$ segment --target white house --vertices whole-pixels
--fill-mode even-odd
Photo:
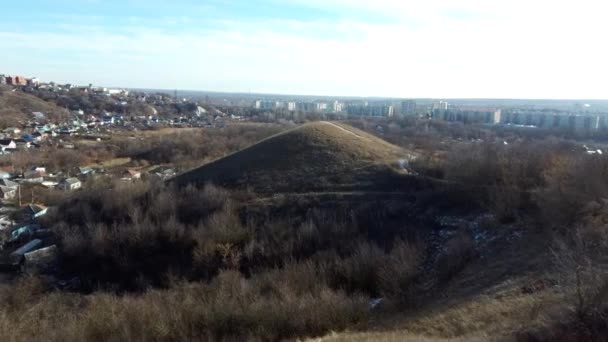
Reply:
[[[21,133],[21,129],[14,127],[8,127],[10,128],[6,128],[3,132],[9,134],[17,134]]]
[[[17,191],[15,188],[8,187],[0,185],[0,198],[4,199],[5,200],[9,200],[15,198]]]
[[[3,153],[4,152],[7,150],[14,150],[18,147],[17,146],[16,142],[12,139],[0,139],[0,149]]]
[[[58,188],[62,190],[69,191],[70,191],[76,190],[82,187],[82,184],[80,180],[76,178],[68,178],[63,180],[58,184]]]

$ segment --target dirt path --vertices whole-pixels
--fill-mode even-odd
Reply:
[[[327,124],[335,127],[342,130],[343,131],[353,135],[360,138],[364,138],[355,133],[340,126],[334,123],[326,121],[321,121],[321,123]]]

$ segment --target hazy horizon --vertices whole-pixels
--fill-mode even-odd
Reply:
[[[475,0],[432,0],[417,4],[412,1],[380,0],[374,1],[320,0],[204,1],[143,1],[59,0],[4,4],[0,33],[4,49],[1,72],[39,77],[44,80],[82,84],[91,83],[132,88],[185,89],[210,92],[276,94],[311,94],[315,96],[409,98],[554,99],[580,100],[608,98],[600,81],[608,77],[608,69],[603,66],[608,51],[601,43],[601,35],[608,27],[603,17],[605,5],[590,0],[551,2],[547,0],[528,2],[521,0],[502,2]]]

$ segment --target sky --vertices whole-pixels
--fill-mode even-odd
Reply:
[[[608,99],[608,45],[604,36],[608,31],[607,4],[598,0],[313,0],[121,0],[31,0],[3,2],[0,24],[0,74],[37,76],[40,80],[120,87],[339,96],[374,96],[408,98],[493,98]]]

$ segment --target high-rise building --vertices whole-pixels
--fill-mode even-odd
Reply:
[[[274,109],[276,102],[272,101],[256,100],[254,107],[255,109],[268,110]]]
[[[27,85],[27,81],[25,77],[19,76],[10,76],[6,77],[6,83],[12,85]]]
[[[372,105],[364,104],[355,104],[347,106],[347,111],[349,115],[372,116],[378,116],[389,117],[393,116],[394,112],[394,107],[390,105],[384,104],[376,104]]]
[[[432,109],[433,111],[437,110],[442,111],[448,110],[449,105],[448,102],[444,101],[440,101],[433,103]]]
[[[404,115],[412,115],[416,113],[416,101],[412,100],[405,100],[407,101],[402,101],[401,106],[401,114]]]
[[[344,110],[344,103],[337,101],[336,100],[333,104],[333,112],[337,113],[345,111]]]
[[[319,102],[315,104],[316,106],[316,111],[327,111],[328,106],[327,103]]]
[[[317,108],[316,103],[310,102],[299,102],[296,104],[296,108],[298,111],[307,112],[314,112]]]

